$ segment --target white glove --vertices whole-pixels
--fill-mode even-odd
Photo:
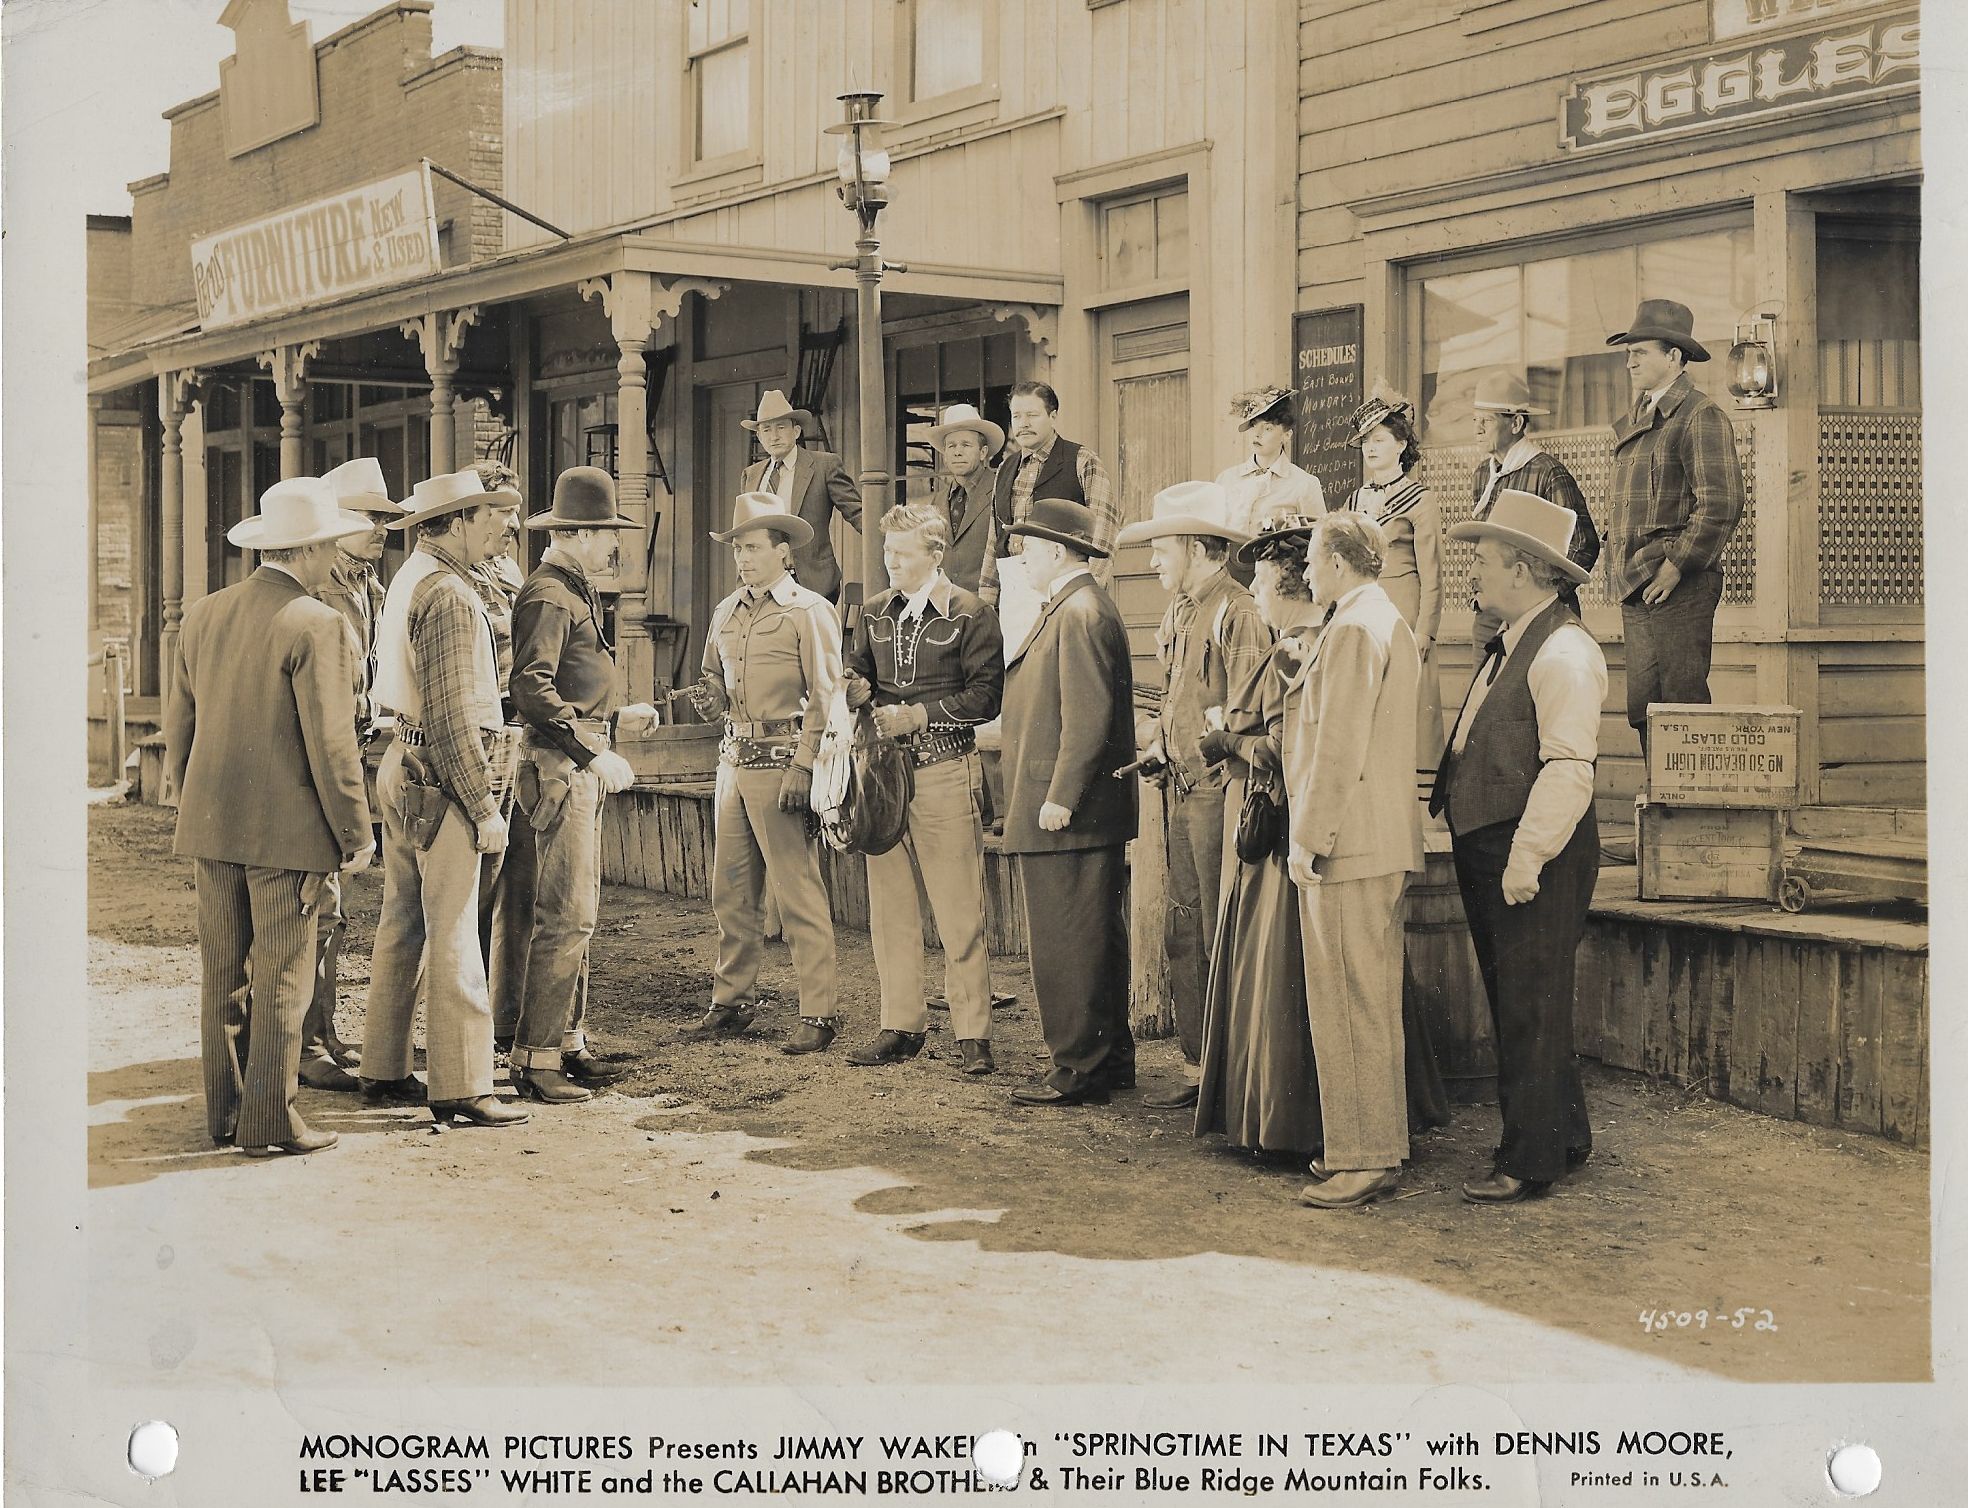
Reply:
[[[372,841],[365,844],[339,867],[342,874],[351,876],[367,869],[376,855],[376,845]]]
[[[634,782],[634,771],[624,757],[611,750],[598,753],[588,768],[601,779],[605,792],[612,794],[629,788]]]
[[[639,703],[619,709],[614,718],[617,737],[637,737],[660,725],[661,717],[659,710],[650,703]]]
[[[474,851],[481,853],[492,853],[501,851],[507,846],[508,830],[505,821],[495,813],[479,821],[476,825],[474,840]]]

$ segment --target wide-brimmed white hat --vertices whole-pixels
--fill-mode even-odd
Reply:
[[[321,479],[333,489],[339,506],[360,512],[388,515],[393,519],[403,512],[402,505],[390,497],[380,464],[375,458],[359,457],[345,462],[324,473]]]
[[[973,404],[954,404],[943,411],[942,422],[928,430],[927,439],[939,449],[947,436],[960,432],[977,433],[984,442],[986,456],[994,454],[1004,446],[1005,433],[1000,426],[984,418]]]
[[[322,478],[298,477],[277,482],[260,497],[258,513],[230,527],[226,538],[236,546],[260,551],[297,548],[331,539],[340,539],[370,533],[375,525],[365,515],[339,508],[333,488]]]
[[[1571,510],[1524,491],[1509,489],[1501,491],[1483,519],[1454,524],[1447,532],[1451,538],[1473,540],[1492,538],[1549,563],[1580,584],[1589,580],[1590,572],[1569,559],[1568,553],[1578,516]]]
[[[776,494],[764,492],[748,492],[737,495],[734,505],[733,523],[726,531],[710,531],[710,537],[721,542],[728,542],[743,533],[759,528],[781,533],[795,548],[807,544],[813,537],[812,527],[805,519],[787,511],[784,503]]]
[[[1533,404],[1528,384],[1522,374],[1506,369],[1495,369],[1478,378],[1474,393],[1473,408],[1482,412],[1515,413],[1543,416],[1550,410]]]
[[[785,419],[795,420],[804,432],[812,430],[814,425],[811,415],[804,409],[794,408],[782,390],[771,389],[762,394],[755,419],[740,419],[741,427],[754,432],[764,423]]]
[[[394,529],[406,529],[431,518],[481,505],[504,508],[521,506],[522,499],[518,491],[508,488],[486,489],[482,478],[475,469],[467,468],[458,472],[439,474],[417,484],[410,498],[403,502],[405,517],[389,526]]]
[[[1218,538],[1240,546],[1250,535],[1228,524],[1228,494],[1220,484],[1209,481],[1185,481],[1163,489],[1154,496],[1151,517],[1122,528],[1115,543],[1124,546],[1171,536],[1201,536]]]

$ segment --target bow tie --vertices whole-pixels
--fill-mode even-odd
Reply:
[[[1506,648],[1502,634],[1492,636],[1485,646],[1486,685],[1493,685],[1505,657]]]

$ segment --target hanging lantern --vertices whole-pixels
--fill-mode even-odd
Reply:
[[[1774,315],[1764,314],[1747,324],[1739,324],[1729,358],[1731,375],[1728,388],[1738,409],[1767,410],[1776,408],[1777,380],[1774,353]]]
[[[879,92],[851,92],[838,97],[845,107],[845,118],[841,123],[823,128],[825,133],[842,137],[837,157],[837,191],[847,208],[873,216],[888,202],[888,182],[891,170],[891,157],[881,141],[881,128],[893,123],[875,116],[875,107],[883,97]]]

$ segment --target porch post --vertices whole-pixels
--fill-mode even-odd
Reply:
[[[164,374],[159,380],[160,412],[163,427],[160,478],[161,565],[162,612],[160,634],[160,691],[168,699],[173,688],[176,649],[183,615],[184,567],[184,509],[182,424],[197,395],[197,372],[187,369]]]
[[[434,310],[400,325],[401,332],[421,347],[430,384],[430,464],[433,475],[456,468],[455,382],[466,331],[480,319],[480,309],[474,305],[452,310]]]
[[[319,350],[319,341],[310,341],[258,353],[258,364],[270,373],[281,408],[280,475],[283,480],[303,475],[307,471],[303,445],[304,407],[308,389],[305,369]]]

